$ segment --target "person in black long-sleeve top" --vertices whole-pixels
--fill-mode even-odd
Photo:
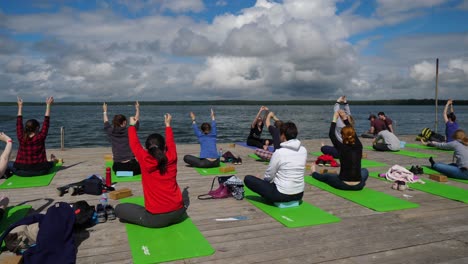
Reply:
[[[339,175],[335,174],[321,174],[317,172],[314,163],[311,164],[312,176],[316,179],[322,181],[337,189],[346,190],[362,190],[368,177],[368,170],[361,167],[362,151],[363,147],[354,129],[349,122],[346,114],[342,109],[334,113],[333,120],[330,126],[329,136],[335,148],[338,150],[341,166]],[[346,126],[341,131],[343,142],[340,142],[335,135],[336,122],[338,117],[342,119]]]

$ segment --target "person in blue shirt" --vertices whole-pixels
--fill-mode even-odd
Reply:
[[[188,164],[191,166],[201,168],[208,168],[219,167],[220,163],[220,159],[216,144],[217,132],[216,126],[215,115],[213,109],[211,109],[211,125],[208,123],[202,123],[200,128],[197,127],[195,114],[192,112],[190,112],[190,116],[192,120],[192,127],[196,136],[197,136],[200,146],[200,153],[198,157],[191,155],[185,155],[183,159]]]

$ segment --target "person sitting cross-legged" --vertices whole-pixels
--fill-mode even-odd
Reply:
[[[304,175],[307,156],[307,150],[301,144],[297,137],[298,131],[296,125],[292,122],[286,122],[280,127],[281,148],[277,149],[273,154],[267,169],[265,172],[263,179],[252,175],[245,176],[244,183],[249,189],[258,194],[268,201],[273,203],[280,202],[284,202],[297,201],[302,199],[304,190]]]
[[[217,136],[217,132],[215,116],[213,109],[211,109],[211,125],[208,123],[202,123],[200,129],[197,127],[195,114],[193,112],[189,113],[192,120],[192,127],[194,132],[198,139],[200,146],[200,152],[199,157],[192,155],[185,155],[183,159],[189,165],[194,167],[203,168],[212,168],[220,166],[220,159],[216,144]]]

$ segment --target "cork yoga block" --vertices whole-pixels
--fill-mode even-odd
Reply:
[[[225,167],[221,167],[219,168],[220,172],[225,173],[231,172],[235,171],[235,167],[231,166],[227,166]]]
[[[116,200],[127,197],[132,196],[132,191],[128,188],[121,188],[123,189],[116,190],[109,193],[109,198],[115,200]]]
[[[432,180],[439,182],[447,182],[448,180],[447,176],[438,174],[430,174],[429,177]]]
[[[321,171],[320,169],[320,174],[326,174],[324,173],[331,174],[338,174],[338,171],[333,169],[322,169]]]

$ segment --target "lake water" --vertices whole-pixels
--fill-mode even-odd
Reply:
[[[65,148],[111,146],[103,131],[102,110],[102,105],[52,105],[51,124],[46,144],[48,148],[60,148],[60,128],[65,127]],[[209,122],[210,106],[191,105],[185,106],[170,106],[148,105],[142,104],[141,108],[139,137],[143,141],[149,133],[164,133],[164,113],[171,113],[173,117],[172,125],[177,143],[197,143],[196,139],[191,128],[191,120],[188,113],[192,111],[196,113],[198,123]],[[351,112],[356,121],[356,130],[360,134],[369,129],[368,117],[371,112],[375,114],[381,110],[393,120],[397,135],[417,135],[425,126],[434,129],[435,119],[435,113],[434,106],[421,106],[389,105],[381,106],[351,105]],[[328,130],[332,116],[333,106],[303,105],[280,105],[269,107],[281,120],[295,122],[299,130],[299,139],[328,138]],[[245,140],[248,135],[250,125],[260,106],[242,105],[214,105],[218,129],[218,142],[225,143]],[[5,132],[16,141],[15,127],[17,110],[17,106],[0,106],[0,130]],[[23,108],[23,120],[34,118],[42,122],[45,109],[45,105],[37,106],[30,106],[26,104]],[[128,117],[134,114],[134,105],[108,105],[108,114],[110,121],[115,114],[124,114]],[[466,129],[468,125],[468,106],[455,106],[455,111],[460,127]],[[439,106],[438,123],[438,132],[444,134],[445,128],[442,114],[444,106]]]

